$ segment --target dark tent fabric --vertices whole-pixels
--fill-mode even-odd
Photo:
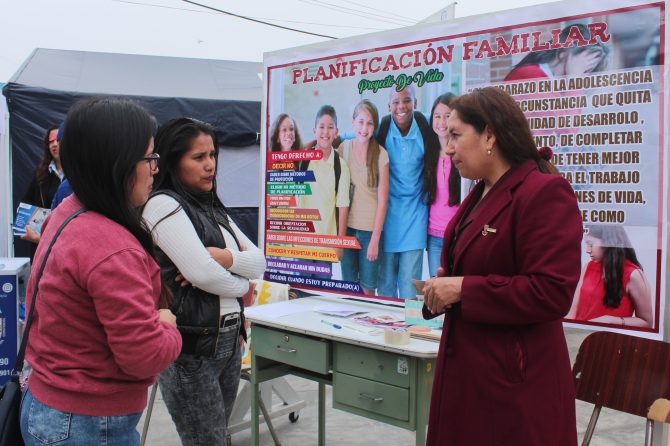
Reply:
[[[251,62],[223,61],[56,50],[37,49],[3,89],[10,115],[10,134],[12,165],[13,207],[16,208],[29,185],[42,153],[42,140],[48,127],[62,122],[70,106],[79,100],[93,96],[118,96],[136,100],[155,116],[159,124],[176,117],[188,116],[210,123],[216,128],[219,146],[242,148],[257,144],[260,131],[262,84],[259,76],[263,64]],[[231,216],[251,240],[257,240],[258,222],[258,200],[229,208]],[[16,238],[15,255],[27,255],[27,245]]]

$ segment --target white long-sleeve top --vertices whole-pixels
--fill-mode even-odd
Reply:
[[[183,277],[196,287],[220,297],[220,314],[241,311],[236,299],[248,291],[250,279],[260,278],[265,270],[266,264],[263,252],[250,241],[232,220],[229,221],[237,239],[247,249],[240,252],[232,235],[225,227],[219,226],[228,250],[232,253],[233,263],[228,270],[213,259],[199,238],[191,221],[183,209],[166,218],[164,218],[179,207],[179,203],[168,195],[160,194],[151,198],[144,207],[143,217],[152,233],[154,242],[173,262]]]

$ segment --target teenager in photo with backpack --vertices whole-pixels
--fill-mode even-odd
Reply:
[[[343,281],[359,282],[365,294],[375,295],[379,271],[382,230],[386,214],[389,183],[389,161],[387,151],[373,138],[378,126],[379,118],[377,108],[367,99],[357,103],[353,113],[353,123],[355,139],[344,141],[337,150],[344,159],[350,171],[351,183],[351,198],[346,231],[346,235],[354,237],[360,242],[361,250],[349,249],[344,251],[341,262]]]
[[[389,158],[389,190],[388,205],[383,232],[383,255],[381,260],[378,295],[406,299],[416,297],[416,291],[411,279],[421,279],[422,275],[423,257],[426,247],[428,220],[428,207],[424,198],[424,157],[426,144],[440,144],[428,121],[422,113],[415,110],[417,103],[414,87],[410,85],[399,92],[392,88],[389,99],[389,114],[382,119],[376,137],[377,141],[386,148]]]
[[[307,209],[318,209],[321,219],[313,221],[315,234],[345,236],[350,201],[349,196],[350,173],[346,163],[341,161],[337,152],[333,148],[333,142],[338,134],[336,110],[330,105],[324,105],[318,111],[315,120],[314,135],[316,139],[316,144],[314,148],[323,151],[323,157],[319,160],[313,160],[302,163],[300,170],[309,170],[313,172],[315,180],[309,184],[311,191],[311,195],[301,195],[299,201],[300,208]],[[343,248],[336,249],[338,259],[342,258]]]

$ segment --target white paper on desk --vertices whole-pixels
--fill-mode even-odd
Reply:
[[[309,306],[294,303],[290,301],[255,306],[245,309],[245,313],[249,315],[261,317],[276,318],[304,312],[308,312],[312,310]]]
[[[347,317],[358,314],[364,314],[368,311],[363,311],[358,308],[338,305],[325,304],[327,305],[321,305],[314,307],[314,311],[318,312],[322,314],[340,317]]]

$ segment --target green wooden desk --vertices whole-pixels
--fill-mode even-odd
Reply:
[[[259,383],[288,374],[292,374],[318,382],[318,445],[325,445],[325,385],[333,385],[333,407],[345,411],[416,432],[416,445],[424,445],[435,363],[440,343],[414,339],[407,345],[398,346],[385,344],[383,335],[367,334],[367,328],[347,319],[322,315],[312,310],[316,306],[330,303],[360,308],[373,314],[392,314],[400,316],[404,314],[402,308],[321,297],[312,297],[245,309],[246,318],[252,323],[251,394],[252,445],[259,445]],[[322,318],[343,325],[341,330],[322,323]]]

